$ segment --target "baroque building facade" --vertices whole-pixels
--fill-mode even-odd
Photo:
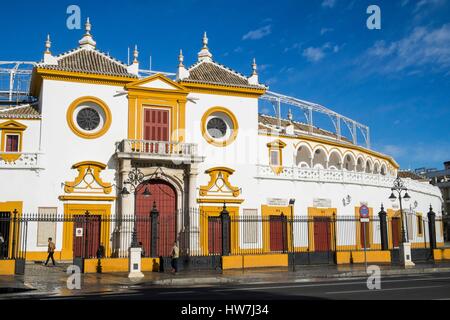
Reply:
[[[0,109],[1,150],[0,155],[0,211],[54,215],[83,215],[87,209],[92,214],[115,217],[149,214],[154,202],[165,221],[167,236],[175,241],[183,229],[184,211],[194,208],[207,217],[219,216],[224,204],[232,217],[252,216],[265,217],[284,216],[321,217],[342,216],[357,217],[362,206],[369,208],[371,218],[376,216],[383,202],[389,217],[399,215],[398,206],[387,201],[399,167],[392,157],[361,146],[336,134],[292,119],[282,119],[261,113],[259,99],[269,88],[260,83],[255,62],[251,76],[245,76],[214,61],[205,33],[197,61],[189,67],[184,67],[184,57],[180,51],[176,76],[172,78],[159,74],[144,76],[140,74],[137,48],[132,65],[127,65],[98,50],[88,21],[86,31],[77,48],[59,55],[52,55],[50,39],[48,39],[43,59],[33,70],[30,92],[38,101],[34,104]],[[46,237],[52,235],[56,241],[56,259],[67,260],[74,258],[74,227],[67,222],[56,222],[49,226],[31,222],[28,227],[27,259],[43,259],[46,254]],[[405,178],[414,205],[406,209],[425,216],[431,205],[440,217],[442,200],[438,187]],[[140,170],[152,196],[145,198],[140,191],[136,197],[121,197],[121,191],[134,168]],[[307,232],[323,232],[319,230],[295,230],[292,246],[313,251],[317,249]],[[337,234],[337,246],[350,246],[359,241],[356,224],[353,233]],[[412,221],[410,225],[412,246],[421,247],[424,241],[418,222]],[[200,233],[196,247],[204,245],[201,234],[210,231],[200,222],[189,225]],[[372,226],[370,242],[374,245],[381,244],[377,226]],[[107,235],[101,240],[107,248],[112,246],[109,228],[99,233]],[[437,243],[443,243],[442,229],[437,227]],[[390,239],[398,226],[389,225]],[[245,249],[245,239],[240,239],[238,245]],[[258,238],[261,246],[268,240]]]

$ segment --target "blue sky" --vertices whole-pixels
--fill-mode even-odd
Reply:
[[[441,168],[443,162],[450,159],[450,132],[448,123],[450,118],[450,0],[339,0],[215,1],[184,0],[148,1],[43,1],[3,2],[0,30],[2,40],[0,60],[41,60],[46,34],[50,33],[52,40],[52,53],[57,54],[76,47],[83,30],[69,30],[66,26],[66,8],[74,3],[81,8],[82,21],[89,15],[93,28],[92,32],[98,48],[123,61],[127,61],[127,48],[137,43],[139,47],[141,66],[147,68],[152,55],[153,69],[174,72],[177,65],[177,56],[180,48],[184,50],[186,66],[193,63],[200,48],[202,32],[207,30],[212,52],[215,60],[245,74],[251,73],[251,59],[256,56],[261,78],[272,90],[319,103],[369,126],[373,148],[391,155],[406,169],[424,166]],[[381,9],[381,30],[370,30],[366,28],[367,6],[377,4]]]

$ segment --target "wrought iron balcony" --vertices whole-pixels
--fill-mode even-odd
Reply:
[[[41,154],[39,153],[34,153],[22,152],[18,153],[14,152],[0,152],[0,169],[43,169],[43,168],[40,162]]]
[[[119,158],[144,159],[167,160],[175,162],[199,162],[203,161],[203,157],[199,157],[197,154],[197,144],[189,143],[182,143],[166,141],[136,140],[125,139],[118,143],[117,146],[116,152]]]

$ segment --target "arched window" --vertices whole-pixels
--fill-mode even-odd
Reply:
[[[355,160],[354,156],[350,153],[347,153],[344,158],[344,165],[343,169],[349,171],[354,171],[355,169]]]
[[[360,156],[357,161],[356,170],[358,172],[364,172],[364,161],[362,157]]]
[[[323,169],[327,168],[327,155],[324,149],[320,148],[316,148],[318,149],[315,149],[313,159],[313,168],[319,169]]]
[[[309,168],[310,166],[312,155],[310,150],[306,145],[302,145],[297,149],[296,160],[296,164],[298,167],[305,168]]]
[[[342,168],[342,157],[340,153],[336,150],[332,150],[330,154],[328,164],[328,168],[334,170],[341,170]]]

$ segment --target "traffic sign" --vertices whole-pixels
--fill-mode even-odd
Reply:
[[[360,217],[363,218],[368,218],[369,216],[369,209],[366,205],[362,205],[359,209]]]

